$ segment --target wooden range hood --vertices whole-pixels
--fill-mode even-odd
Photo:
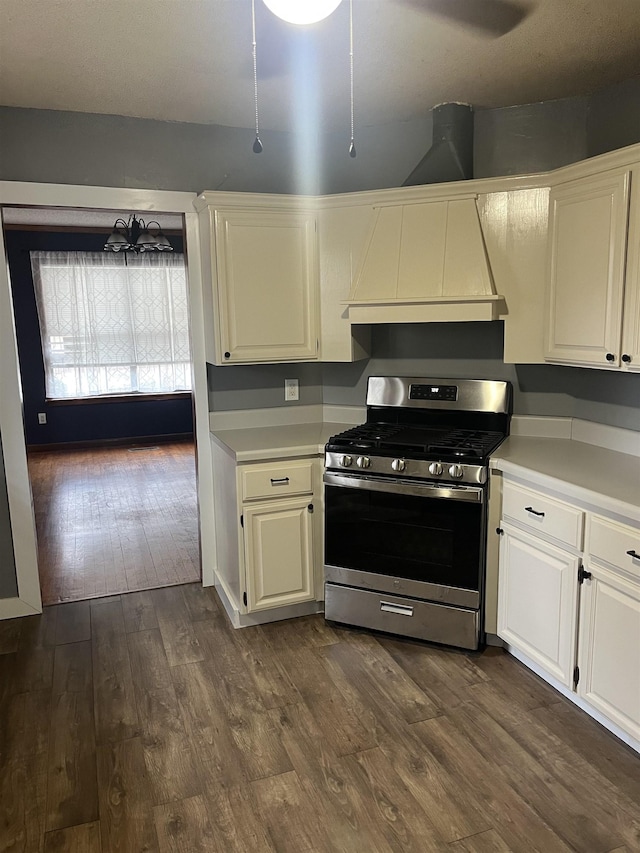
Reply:
[[[478,214],[475,195],[404,204],[391,204],[374,207],[367,239],[347,302],[349,321],[354,324],[496,320],[504,310],[504,298],[496,294]]]

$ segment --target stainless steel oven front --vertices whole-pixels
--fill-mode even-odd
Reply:
[[[432,483],[327,471],[324,476],[325,496],[325,617],[333,621],[470,649],[477,649],[483,640],[481,614],[483,610],[486,494],[483,486]]]

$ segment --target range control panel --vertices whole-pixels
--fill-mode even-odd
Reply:
[[[458,394],[458,387],[454,385],[436,385],[410,384],[409,399],[416,400],[439,401],[456,401]]]

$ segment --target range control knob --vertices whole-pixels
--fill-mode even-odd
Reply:
[[[430,474],[433,476],[440,476],[443,471],[443,467],[441,463],[437,462],[431,462],[428,469]]]
[[[339,462],[340,466],[345,467],[350,467],[352,464],[353,460],[351,456],[347,455],[342,455],[339,460]]]
[[[356,465],[360,468],[366,469],[370,467],[370,461],[369,457],[363,456],[359,456],[356,461]]]
[[[405,470],[406,466],[405,460],[401,459],[394,459],[391,464],[392,469],[397,472],[401,472]]]
[[[454,464],[449,467],[449,475],[453,478],[462,478],[463,472],[462,466],[458,464]]]

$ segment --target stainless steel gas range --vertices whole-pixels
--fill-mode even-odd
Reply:
[[[511,409],[511,387],[509,382],[395,377],[368,378],[366,423],[331,437],[325,448],[325,619],[468,649],[477,649],[484,641],[483,625],[488,465],[489,456],[508,435]]]

